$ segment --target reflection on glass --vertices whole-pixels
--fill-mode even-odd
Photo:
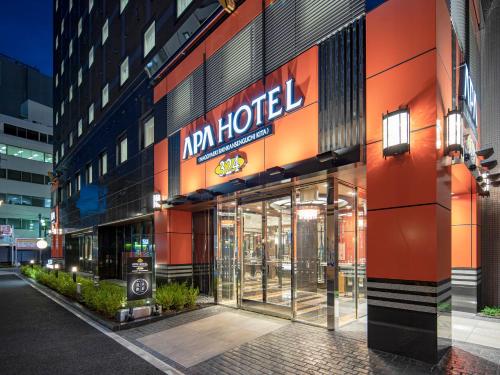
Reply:
[[[218,285],[217,296],[219,303],[235,306],[238,300],[237,291],[237,273],[239,269],[238,264],[237,248],[236,243],[236,202],[232,202],[222,203],[218,205],[217,220],[217,235],[218,239],[217,254]]]
[[[358,233],[357,234],[357,266],[358,286],[358,301],[357,318],[367,315],[367,294],[366,271],[366,225],[367,221],[366,214],[366,194],[364,190],[358,189],[357,226]]]
[[[262,202],[258,202],[240,206],[242,242],[243,265],[242,272],[242,302],[244,303],[252,301],[257,302],[265,302],[265,292],[264,287],[265,277],[263,274],[264,265],[263,242],[263,227]]]
[[[295,195],[295,246],[295,273],[296,295],[296,319],[319,325],[326,326],[327,322],[327,305],[326,268],[325,233],[326,217],[327,183],[323,183],[298,189]]]

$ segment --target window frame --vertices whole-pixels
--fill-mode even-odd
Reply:
[[[156,45],[156,35],[155,24],[155,20],[153,20],[144,32],[143,35],[143,58],[146,58],[154,49]],[[146,50],[146,46],[147,36],[149,32],[151,32],[152,30],[153,36],[153,42],[151,46],[150,46],[148,50]]]
[[[117,143],[117,165],[121,165],[125,163],[128,159],[128,141],[127,134],[125,133],[118,138]],[[125,159],[123,159],[123,142],[125,142]]]
[[[123,86],[127,81],[129,77],[129,58],[127,55],[124,60],[121,62],[120,67],[120,86]],[[126,65],[126,70],[127,74],[125,78],[124,79],[123,72],[123,68],[125,63]]]

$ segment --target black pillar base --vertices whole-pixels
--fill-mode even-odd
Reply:
[[[448,321],[438,325],[438,315],[439,314],[368,305],[368,347],[374,349],[392,353],[412,358],[429,363],[434,364],[438,362],[451,346],[451,333],[447,328],[451,329],[451,313]],[[444,318],[446,321],[446,316],[442,315],[440,319]]]

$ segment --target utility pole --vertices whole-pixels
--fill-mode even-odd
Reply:
[[[41,236],[41,218],[42,216],[40,212],[38,215],[38,224],[39,222],[38,231],[38,237],[40,240]],[[41,266],[42,262],[42,249],[39,249],[39,263]]]

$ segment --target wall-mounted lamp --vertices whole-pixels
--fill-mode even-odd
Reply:
[[[410,151],[410,117],[408,108],[404,108],[393,112],[382,115],[383,133],[383,155],[384,157],[406,153]]]
[[[446,145],[445,154],[449,155],[453,153],[458,152],[461,156],[463,152],[463,120],[461,112],[458,110],[448,111],[446,118]]]
[[[265,171],[271,176],[274,176],[283,175],[285,171],[285,169],[281,167],[277,166],[271,168],[269,168]]]
[[[161,195],[159,192],[155,192],[154,194],[153,192],[153,209],[156,210],[161,210],[162,206],[162,200]]]

